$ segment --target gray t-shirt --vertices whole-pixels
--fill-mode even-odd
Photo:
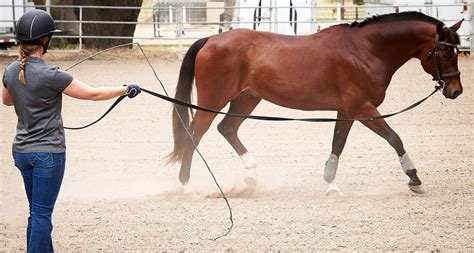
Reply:
[[[41,59],[36,57],[28,57],[25,68],[26,85],[20,83],[18,78],[20,66],[18,61],[12,62],[6,67],[2,81],[4,85],[8,90],[12,98],[18,119],[16,135],[13,144],[13,151],[21,153],[39,152],[60,153],[65,152],[65,140],[62,117],[61,118],[62,98],[62,91],[72,82],[73,77],[56,66],[51,66]]]

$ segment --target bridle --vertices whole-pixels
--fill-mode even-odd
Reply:
[[[434,53],[435,57],[436,75],[436,76],[433,77],[433,81],[435,81],[441,86],[440,89],[441,89],[445,88],[446,84],[446,82],[442,79],[448,79],[460,76],[460,72],[459,71],[448,73],[442,73],[442,68],[439,49],[439,45],[442,45],[454,48],[456,52],[458,52],[458,48],[456,44],[454,44],[442,41],[439,41],[439,35],[437,34],[436,33],[435,42],[433,46],[433,49],[429,52],[427,58],[421,63],[423,64],[429,60]]]

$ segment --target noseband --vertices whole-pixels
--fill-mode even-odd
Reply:
[[[458,49],[457,45],[453,44],[447,42],[439,41],[439,36],[440,35],[436,34],[435,41],[433,48],[428,54],[427,58],[423,61],[423,65],[434,53],[435,57],[436,75],[435,77],[434,75],[433,81],[436,81],[443,89],[446,84],[446,82],[442,79],[446,79],[453,78],[461,75],[459,71],[448,73],[442,73],[442,68],[439,49],[439,45],[441,45],[448,46],[454,48],[458,53]]]

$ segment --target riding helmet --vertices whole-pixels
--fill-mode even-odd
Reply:
[[[34,44],[38,43],[38,39],[44,36],[48,35],[50,36],[54,33],[62,32],[60,30],[56,29],[55,24],[53,19],[46,11],[40,10],[35,9],[27,12],[21,16],[17,23],[16,30],[16,40],[20,43],[27,43]]]

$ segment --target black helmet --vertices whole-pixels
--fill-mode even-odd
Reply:
[[[53,33],[62,32],[56,29],[54,21],[52,17],[46,12],[42,10],[35,10],[37,9],[26,12],[20,18],[17,23],[16,30],[16,40],[20,43],[29,43],[34,44],[38,42],[38,39],[46,35],[50,35],[50,37]]]

